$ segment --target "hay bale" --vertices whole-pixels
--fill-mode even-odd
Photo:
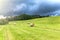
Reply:
[[[28,22],[28,23],[30,27],[34,27],[36,25],[33,23]]]
[[[34,27],[34,23],[30,23],[30,27]]]

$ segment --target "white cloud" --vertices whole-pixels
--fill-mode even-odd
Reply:
[[[55,3],[60,3],[60,0],[47,0],[48,2]]]
[[[15,4],[16,6],[18,2],[22,0],[0,0],[0,14],[4,14],[8,12],[11,12],[12,10],[15,6]]]

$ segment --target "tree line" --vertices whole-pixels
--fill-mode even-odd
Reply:
[[[27,20],[37,18],[49,17],[49,15],[46,16],[34,15],[22,14],[18,16],[11,16],[11,18],[6,18],[9,20],[14,20],[12,21],[17,20]]]
[[[6,17],[6,20],[5,18],[3,19],[4,18],[0,19],[0,25],[8,24],[10,21],[14,21],[21,20],[26,20],[38,18],[49,17],[49,15],[46,16],[34,15],[22,14],[18,16],[10,16]]]

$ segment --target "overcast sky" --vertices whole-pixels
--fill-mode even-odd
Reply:
[[[7,0],[3,1],[5,0],[0,0],[0,14],[4,14],[2,15],[6,14],[7,16],[7,13],[11,13],[9,14],[14,13],[16,13],[12,15],[18,15],[22,13],[33,14],[48,15],[60,15],[60,0]]]

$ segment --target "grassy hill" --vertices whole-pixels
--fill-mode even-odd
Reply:
[[[0,40],[60,40],[60,16],[56,17],[52,17],[40,18],[38,18],[29,20],[17,21],[12,21],[8,23],[10,24],[4,25],[0,25]],[[28,22],[32,22],[36,25],[34,27],[30,27],[28,23],[27,25]],[[14,24],[15,23],[17,24]]]

